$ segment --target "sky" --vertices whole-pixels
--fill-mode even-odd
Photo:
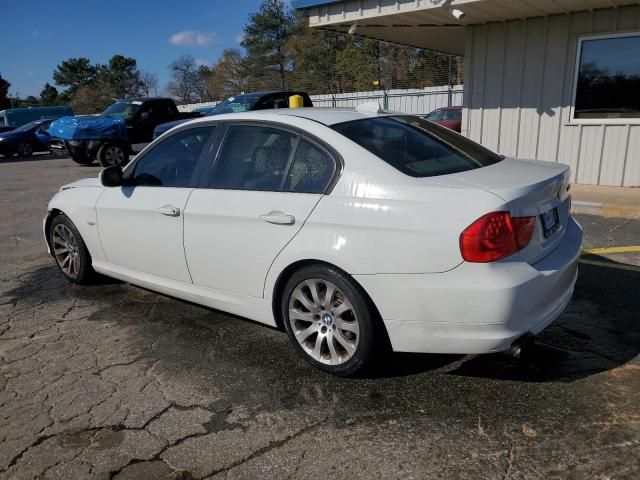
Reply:
[[[87,57],[94,63],[107,63],[110,57],[116,54],[136,58],[139,70],[158,74],[161,89],[169,79],[168,65],[183,54],[190,54],[199,61],[208,64],[214,63],[225,48],[240,48],[241,34],[250,13],[257,10],[261,0],[56,0],[2,0],[2,17],[11,21],[2,22],[0,30],[0,75],[11,82],[10,93],[13,97],[17,91],[21,99],[31,95],[38,96],[47,81],[53,85],[52,72],[61,61],[73,57]]]

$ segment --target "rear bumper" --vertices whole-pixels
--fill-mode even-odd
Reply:
[[[528,333],[538,333],[557,318],[570,302],[577,276],[577,264],[581,252],[582,228],[570,217],[565,235],[559,246],[548,256],[534,265],[521,262],[499,262],[488,264],[463,263],[452,271],[436,274],[396,275],[359,275],[355,277],[369,294],[380,311],[395,351],[435,353],[486,353],[507,350],[518,337]]]

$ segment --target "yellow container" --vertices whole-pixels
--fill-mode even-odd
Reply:
[[[300,95],[293,95],[289,97],[289,107],[292,108],[302,108],[304,104],[303,103],[303,97]]]

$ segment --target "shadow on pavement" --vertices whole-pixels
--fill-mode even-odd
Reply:
[[[570,382],[623,365],[640,353],[640,332],[636,326],[640,307],[640,267],[618,263],[602,257],[583,256],[573,301],[560,318],[540,334],[534,346],[524,350],[520,360],[501,354],[471,356],[399,353],[383,355],[376,368],[361,379],[391,379],[430,372],[459,363],[448,375],[531,382],[563,381]],[[132,296],[143,295],[149,303],[159,296],[149,292],[136,294],[139,290],[102,276],[91,286],[70,286],[54,266],[54,265],[39,268],[23,276],[18,286],[3,296],[13,302],[26,298],[45,302],[67,298],[113,302],[113,308],[126,312],[127,305],[133,306],[137,301]],[[269,354],[266,345],[277,338],[278,350],[284,349],[287,341],[284,335],[249,321],[238,321],[231,316],[176,300],[164,297],[165,312],[154,312],[154,318],[134,319],[135,315],[127,315],[127,322],[142,323],[153,321],[171,324],[170,312],[181,310],[201,311],[191,325],[188,315],[179,322],[184,326],[203,326],[203,316],[218,319],[231,317],[220,326],[252,332],[249,336],[266,348],[262,353],[262,360],[235,356],[223,360],[225,364],[235,361],[255,366],[257,361],[263,370],[274,366],[283,367],[282,360],[264,361]],[[252,348],[238,339],[236,348],[251,354]],[[291,369],[311,368],[300,362]],[[219,325],[217,320],[210,325]]]

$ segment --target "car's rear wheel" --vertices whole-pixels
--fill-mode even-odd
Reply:
[[[352,375],[363,370],[371,361],[379,333],[377,329],[376,313],[364,291],[346,274],[335,268],[324,265],[311,265],[296,271],[289,279],[284,287],[281,304],[285,328],[290,339],[298,352],[304,359],[317,368],[341,376]]]
[[[16,151],[18,155],[19,156],[24,157],[31,156],[33,153],[33,149],[32,145],[28,142],[21,142],[17,147]]]
[[[68,280],[74,283],[84,284],[89,283],[95,274],[91,265],[91,258],[82,237],[73,223],[65,214],[59,214],[52,221],[50,231],[50,244],[53,255],[60,270]]]
[[[100,163],[104,168],[117,165],[122,166],[128,161],[128,154],[124,147],[118,144],[108,143],[100,147],[97,156]]]

